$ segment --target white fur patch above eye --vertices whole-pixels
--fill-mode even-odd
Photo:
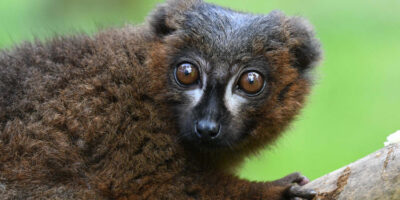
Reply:
[[[234,93],[232,88],[234,87],[235,79],[237,78],[233,77],[232,77],[227,86],[226,89],[224,97],[224,101],[225,105],[232,115],[236,116],[239,112],[242,105],[248,101],[244,98]]]
[[[191,99],[190,105],[193,107],[197,105],[201,99],[201,98],[203,94],[204,93],[202,89],[198,88],[198,89],[189,90],[184,93],[190,98],[190,101]]]

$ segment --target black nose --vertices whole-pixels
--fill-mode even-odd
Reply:
[[[201,120],[197,122],[195,126],[195,130],[197,134],[200,138],[210,139],[214,138],[218,136],[220,131],[220,124],[210,120]]]

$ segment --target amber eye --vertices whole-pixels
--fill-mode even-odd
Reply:
[[[264,85],[264,81],[262,76],[259,73],[252,71],[248,72],[246,72],[242,74],[238,82],[238,85],[241,90],[248,94],[254,95],[261,91]]]
[[[196,83],[199,79],[199,72],[198,70],[193,64],[189,63],[181,63],[176,69],[176,78],[179,83],[185,85],[190,85]]]

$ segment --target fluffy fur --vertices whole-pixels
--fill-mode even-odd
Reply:
[[[274,140],[284,129],[301,108],[311,85],[308,72],[319,58],[319,44],[308,24],[299,18],[288,17],[276,11],[264,16],[236,12],[196,0],[173,0],[159,6],[144,25],[107,30],[90,37],[83,35],[55,38],[46,42],[26,43],[0,54],[0,199],[205,199],[287,199],[295,195],[290,184],[303,179],[298,173],[274,182],[252,182],[238,179],[232,173],[245,156],[258,150]],[[229,148],[205,149],[194,147],[181,138],[178,112],[182,96],[172,84],[170,74],[176,58],[182,52],[193,47],[204,57],[228,62],[258,57],[268,64],[268,92],[259,101],[240,113],[252,122],[250,126],[246,126],[247,136]]]

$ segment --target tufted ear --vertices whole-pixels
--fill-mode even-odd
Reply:
[[[171,33],[180,28],[183,23],[185,19],[185,12],[192,9],[197,5],[198,5],[204,2],[201,0],[167,0],[167,2],[158,6],[149,17],[149,22],[152,29],[157,35],[162,37]]]
[[[279,43],[290,51],[291,55],[291,65],[297,68],[300,72],[304,72],[316,65],[320,59],[322,54],[319,41],[316,37],[312,25],[308,21],[300,17],[290,17],[286,16],[283,12],[276,10],[270,13],[267,17],[268,30],[266,30],[268,37],[275,41],[279,41]]]
[[[285,34],[289,39],[286,41],[290,51],[294,57],[292,61],[292,65],[297,68],[302,72],[306,71],[316,65],[321,58],[322,54],[320,42],[316,37],[312,26],[309,22],[304,19],[300,17],[290,17],[285,19],[284,26]]]

